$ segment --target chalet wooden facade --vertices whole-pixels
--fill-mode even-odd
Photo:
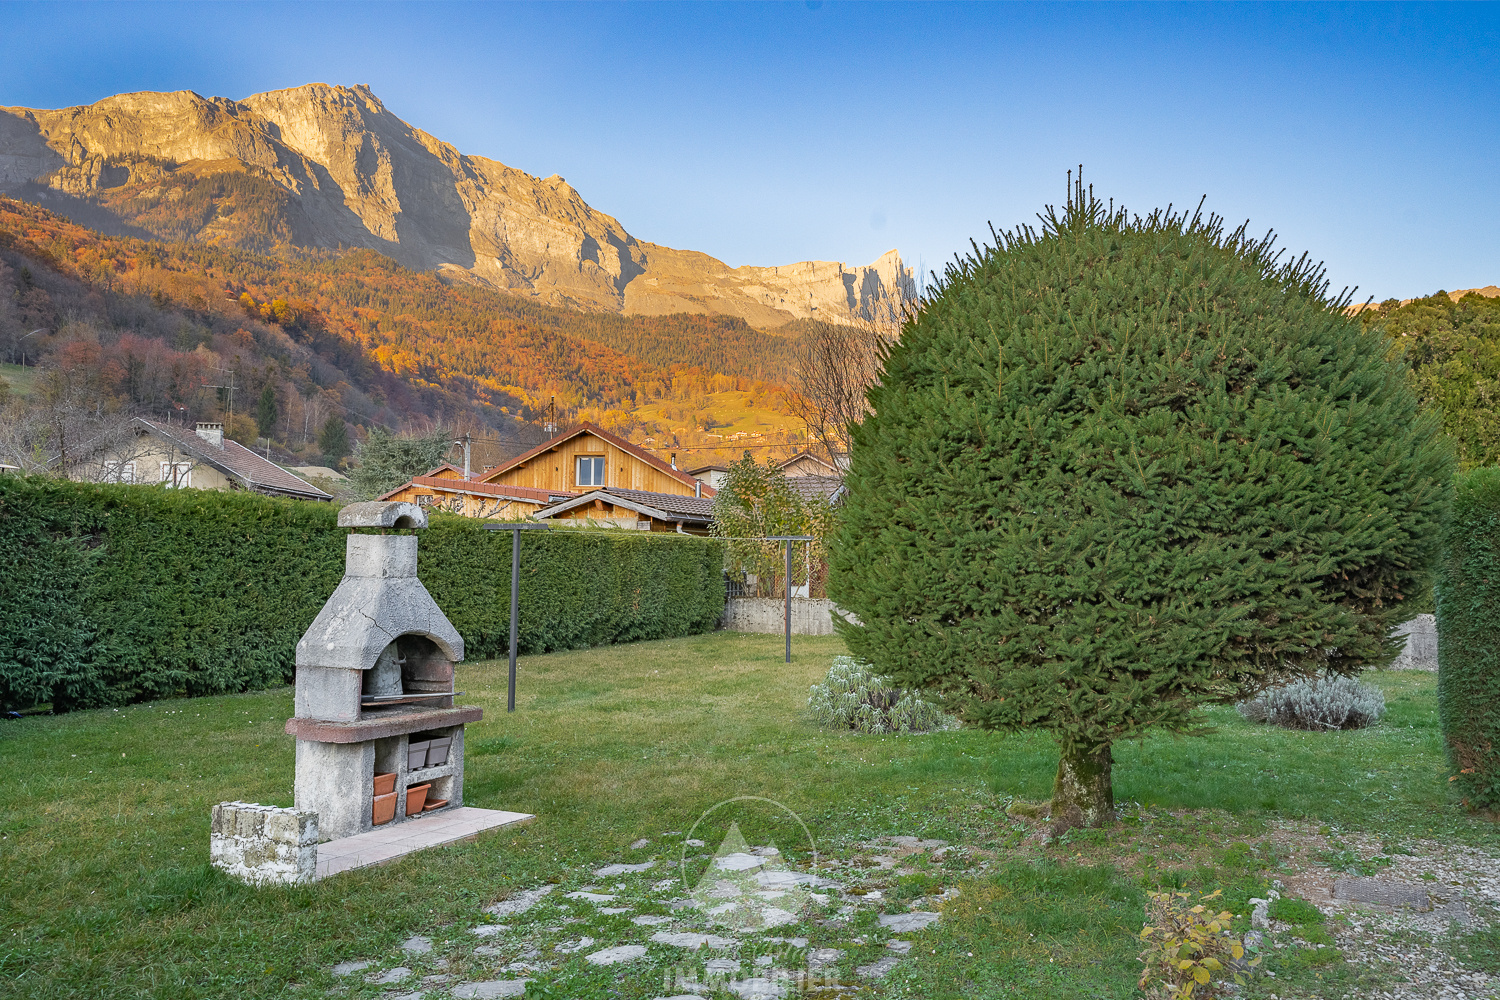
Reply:
[[[430,509],[484,519],[519,520],[531,517],[592,522],[636,530],[707,533],[714,488],[629,442],[586,422],[481,475],[465,475],[462,469],[446,463],[382,496],[381,500],[406,500]]]
[[[414,477],[411,481],[378,499],[385,500],[405,500],[431,510],[439,510],[471,517],[512,521],[528,518],[537,511],[571,494],[555,495],[543,490],[533,490],[465,480],[461,471],[448,466],[432,471],[429,475]]]
[[[590,423],[583,423],[562,433],[545,443],[487,472],[480,481],[485,483],[560,493],[578,494],[602,488],[632,490],[652,493],[712,497],[715,491],[712,487],[633,444]]]

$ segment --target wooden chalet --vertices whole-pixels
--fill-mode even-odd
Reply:
[[[790,478],[806,476],[816,476],[841,478],[847,470],[847,456],[836,453],[833,464],[809,451],[803,450],[778,463],[778,467]]]
[[[541,509],[572,495],[568,493],[556,494],[545,491],[465,480],[461,470],[445,465],[413,480],[382,496],[379,500],[406,500],[428,509],[445,511],[471,517],[511,521],[525,519]]]
[[[479,482],[560,493],[578,494],[603,488],[712,498],[716,492],[713,487],[629,442],[586,421],[561,433],[552,439],[485,473]]]
[[[676,531],[707,534],[714,488],[629,442],[586,422],[482,474],[469,473],[451,464],[442,465],[382,496],[380,500],[406,500],[431,509],[486,519],[519,520],[529,517],[593,522],[635,530]]]

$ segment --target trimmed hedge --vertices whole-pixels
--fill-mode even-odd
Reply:
[[[1480,468],[1458,477],[1444,539],[1443,554],[1435,590],[1439,661],[1438,689],[1440,718],[1457,788],[1472,808],[1500,808],[1500,468]]]
[[[342,576],[345,531],[336,527],[336,507],[239,493],[80,484],[36,477],[0,476],[0,704],[13,709],[50,701],[58,712],[172,696],[226,693],[288,682],[294,675],[294,646]],[[557,530],[523,537],[520,648],[528,653],[711,631],[723,612],[722,548],[718,540],[633,532]],[[483,531],[477,521],[439,515],[422,535],[418,573],[463,637],[469,660],[503,655],[508,646],[510,534]]]

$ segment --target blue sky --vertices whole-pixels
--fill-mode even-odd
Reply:
[[[1096,191],[1138,209],[1208,198],[1208,207],[1328,262],[1331,279],[1382,299],[1500,282],[1500,5],[856,4],[818,4],[53,4],[0,6],[0,105],[64,107],[127,91],[184,89],[233,98],[308,82],[367,83],[399,116],[458,147],[542,176],[558,173],[640,239],[709,253],[733,265],[835,259],[864,264],[892,247],[935,270],[994,225],[1008,228],[1062,197],[1065,171],[1081,162]]]

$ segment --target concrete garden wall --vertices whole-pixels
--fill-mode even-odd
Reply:
[[[780,634],[784,632],[785,603],[783,598],[757,598],[741,597],[727,599],[724,616],[720,620],[719,627],[724,630],[753,633]],[[791,603],[791,632],[798,635],[834,635],[831,615],[837,608],[831,600],[823,599],[794,598]]]

